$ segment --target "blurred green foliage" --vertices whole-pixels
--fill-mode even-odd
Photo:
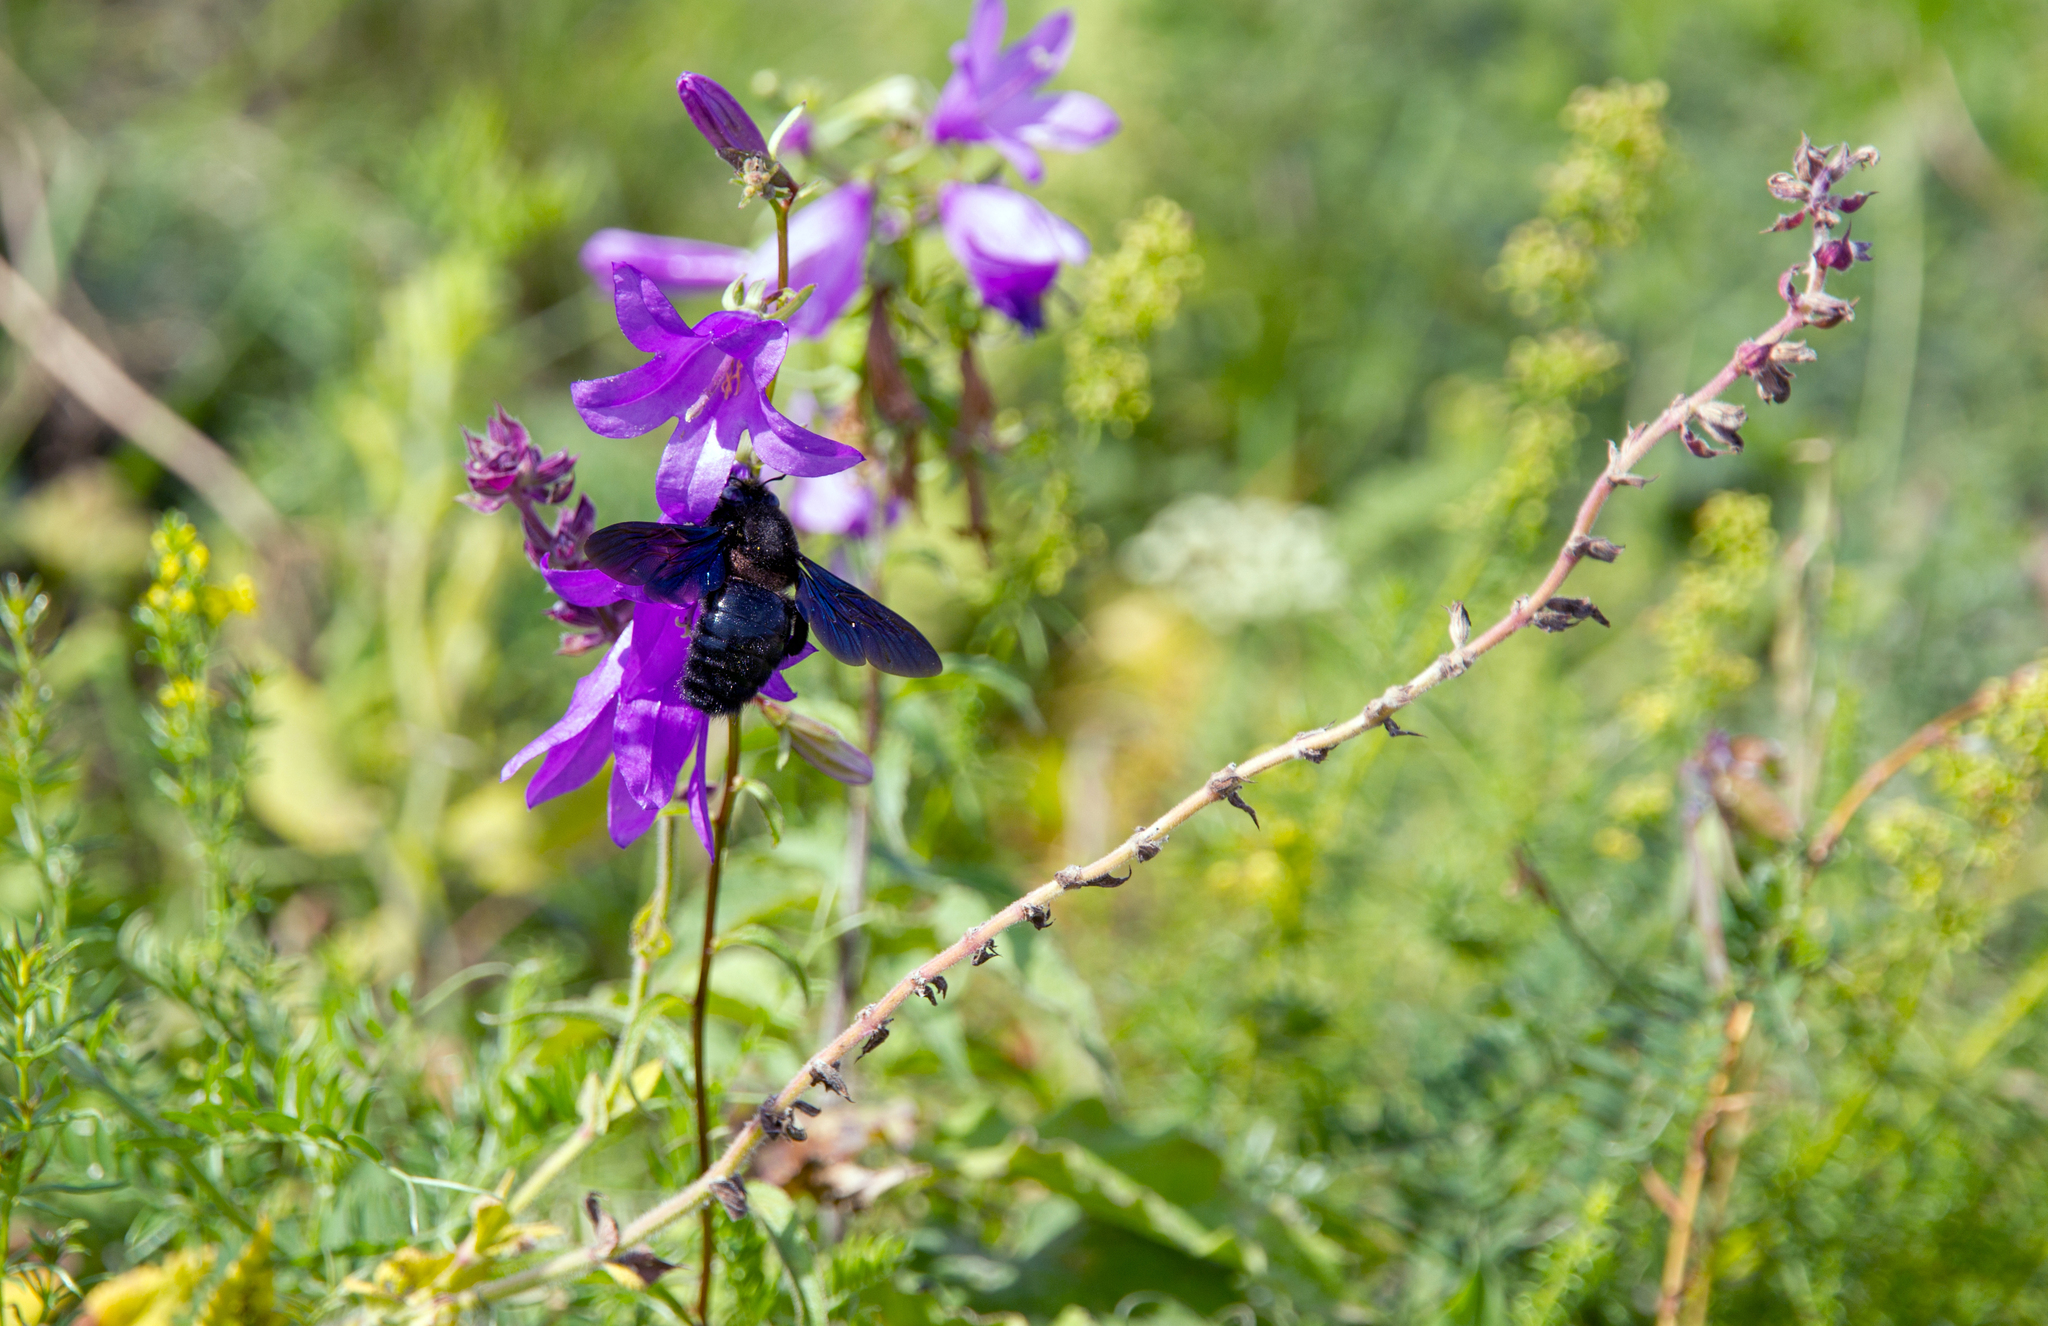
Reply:
[[[1862,302],[1734,457],[1659,451],[1600,527],[1626,554],[1573,577],[1616,625],[1517,639],[1402,717],[1428,741],[1364,740],[1246,789],[1261,818],[1198,818],[1120,893],[1083,893],[898,1024],[803,1150],[764,1154],[748,1220],[720,1222],[718,1322],[1108,1318],[1625,1323],[1655,1316],[1669,1223],[1642,1176],[1676,1184],[1735,996],[1757,1008],[1707,1170],[1699,1242],[1721,1320],[2033,1321],[2048,1311],[2039,1232],[2048,1216],[2048,911],[2037,800],[2047,693],[2023,679],[1877,796],[1824,869],[1800,845],[1869,761],[2042,648],[2048,477],[2041,463],[2048,12],[2026,4],[1224,3],[1088,0],[1063,82],[1105,96],[1126,129],[1095,154],[1051,159],[1046,197],[1097,243],[1036,341],[989,330],[991,551],[971,540],[961,475],[942,454],[919,461],[920,503],[889,543],[887,595],[951,653],[944,677],[883,686],[866,894],[844,907],[848,797],[751,726],[748,761],[784,822],[742,808],[724,907],[712,1006],[712,1091],[740,1119],[824,1038],[846,929],[865,937],[858,1000],[1063,863],[1091,858],[1231,759],[1354,709],[1440,652],[1447,600],[1489,621],[1532,584],[1612,438],[1700,382],[1781,311],[1774,278],[1799,252],[1762,185],[1804,132],[1884,149],[1855,229],[1877,256],[1835,283]],[[609,1078],[652,851],[605,841],[601,784],[529,813],[497,767],[555,714],[588,662],[561,658],[511,523],[460,510],[459,430],[501,402],[578,466],[605,519],[649,517],[656,442],[592,438],[569,407],[565,383],[633,362],[573,255],[597,226],[757,241],[673,97],[683,67],[723,79],[767,120],[806,95],[823,118],[887,73],[941,81],[966,5],[11,0],[0,12],[0,213],[8,259],[165,400],[220,440],[288,518],[314,576],[235,545],[193,494],[6,348],[0,369],[6,560],[43,578],[0,602],[14,644],[0,781],[12,828],[0,1032],[10,1312],[91,1310],[101,1323],[336,1317],[584,1233],[585,1189],[625,1218],[692,1177],[686,945],[654,962],[643,1062]],[[919,319],[946,260],[922,249],[899,329],[927,409],[954,419],[956,348]],[[682,1271],[650,1293],[597,1275],[506,1315],[667,1320]],[[821,660],[795,672],[803,711],[860,732],[866,682]],[[848,383],[866,343],[857,318],[790,368],[814,387]],[[565,1177],[519,1211],[516,1182],[582,1124],[594,1134]],[[1767,738],[1762,757],[1712,763],[1715,730]],[[694,1270],[694,1223],[654,1249]],[[689,863],[674,924],[701,900]]]

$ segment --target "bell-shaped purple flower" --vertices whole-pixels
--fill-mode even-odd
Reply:
[[[1041,300],[1063,264],[1078,265],[1089,257],[1089,242],[1076,228],[1029,197],[1001,186],[947,183],[940,193],[941,226],[950,249],[966,270],[985,303],[1009,316],[1028,332],[1043,326]]]
[[[625,604],[632,618],[595,670],[579,681],[564,716],[505,763],[501,782],[538,756],[542,762],[525,790],[529,807],[584,785],[612,760],[608,821],[612,839],[623,848],[642,835],[674,797],[685,769],[690,773],[683,792],[693,824],[708,853],[713,850],[704,764],[710,719],[681,699],[681,679],[698,610],[650,602],[642,592],[593,569],[542,570],[565,607],[591,610]],[[786,702],[795,696],[779,669],[760,694]]]
[[[790,475],[819,476],[848,468],[864,459],[861,452],[798,426],[768,403],[763,390],[774,379],[788,346],[787,325],[745,310],[714,312],[693,327],[675,311],[653,280],[624,262],[614,268],[614,299],[621,330],[636,347],[655,356],[640,367],[612,377],[572,383],[572,399],[588,427],[601,436],[620,438],[642,435],[672,418],[678,422],[658,470],[656,492],[664,514],[671,520],[694,523],[707,517],[723,491],[741,435],[750,435],[754,453],[766,467]]]
[[[790,288],[815,287],[812,294],[788,321],[790,334],[805,339],[822,337],[859,291],[864,277],[867,244],[873,221],[874,198],[872,186],[857,180],[840,187],[794,212],[790,221]],[[610,285],[614,267],[622,262],[642,272],[668,293],[682,295],[718,292],[744,274],[751,286],[776,280],[778,257],[773,236],[751,251],[695,239],[666,237],[619,229],[597,231],[583,247],[578,259],[595,280]]]
[[[985,142],[997,149],[1029,182],[1038,183],[1044,174],[1038,148],[1075,152],[1089,149],[1116,133],[1120,126],[1116,114],[1098,98],[1077,91],[1043,96],[1036,91],[1066,64],[1073,42],[1073,15],[1064,9],[1046,18],[1020,42],[1006,49],[1000,45],[1007,18],[1004,0],[977,0],[966,38],[949,52],[956,70],[943,89],[929,124],[934,141]]]

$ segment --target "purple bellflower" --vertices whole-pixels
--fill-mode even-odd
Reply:
[[[575,382],[570,394],[586,425],[601,436],[620,438],[643,435],[672,418],[678,422],[657,472],[656,496],[666,517],[677,522],[698,522],[708,516],[724,488],[741,435],[749,434],[756,457],[767,467],[788,475],[817,476],[850,468],[864,458],[860,451],[805,429],[777,411],[763,393],[779,369],[787,349],[788,329],[784,323],[744,309],[712,313],[692,327],[675,310],[652,279],[622,262],[613,268],[614,296],[620,328],[632,344],[655,357],[639,367],[613,377]]]
[[[607,823],[614,842],[623,848],[641,836],[669,803],[686,768],[690,774],[683,794],[697,833],[709,854],[712,843],[704,762],[710,719],[681,700],[681,680],[699,607],[679,608],[649,601],[643,592],[592,568],[561,570],[542,568],[546,581],[567,607],[588,610],[624,607],[631,619],[597,668],[578,682],[564,716],[505,763],[501,782],[538,756],[542,762],[525,790],[528,807],[582,786],[613,760]],[[771,700],[791,701],[795,695],[779,669],[760,693]]]
[[[804,339],[822,337],[860,291],[874,211],[873,187],[855,180],[838,188],[793,213],[790,222],[790,288],[815,287],[810,297],[788,320],[790,335]],[[667,237],[608,228],[593,235],[578,255],[583,266],[599,283],[610,284],[614,266],[623,262],[641,272],[670,294],[683,295],[719,292],[744,275],[750,284],[775,282],[778,258],[773,236],[751,251],[695,239]]]
[[[1010,317],[1029,333],[1043,326],[1042,297],[1056,278],[1061,264],[1077,265],[1088,258],[1091,246],[1079,230],[1029,197],[999,185],[948,183],[940,191],[941,224],[948,247],[966,270],[985,303]]]
[[[1046,18],[1019,43],[1004,49],[1001,44],[1007,16],[1004,0],[977,0],[965,39],[949,52],[956,69],[944,88],[928,125],[934,141],[985,142],[1000,152],[1025,179],[1036,185],[1044,174],[1038,148],[1075,152],[1091,149],[1117,132],[1121,124],[1113,111],[1097,97],[1074,91],[1042,96],[1036,91],[1066,64],[1073,42],[1072,12],[1063,10]]]

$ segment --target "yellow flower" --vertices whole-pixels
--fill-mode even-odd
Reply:
[[[155,1263],[138,1266],[98,1285],[85,1297],[82,1315],[95,1319],[99,1326],[170,1326],[189,1301],[197,1285],[211,1271],[216,1255],[211,1246],[178,1251]]]

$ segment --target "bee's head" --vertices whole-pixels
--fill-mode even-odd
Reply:
[[[779,506],[779,501],[769,488],[766,481],[753,475],[743,466],[735,466],[721,495],[721,505],[729,504],[741,507],[764,504],[773,507]]]

